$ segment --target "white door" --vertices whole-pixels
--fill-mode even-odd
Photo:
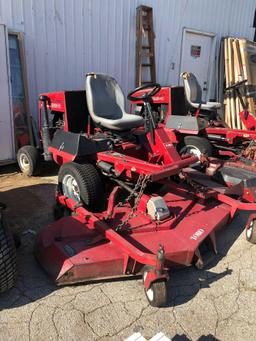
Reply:
[[[212,87],[212,81],[211,77],[212,73],[212,68],[214,63],[215,55],[215,36],[210,33],[199,32],[186,29],[184,29],[183,34],[183,40],[181,58],[181,73],[186,71],[191,72],[195,75],[202,89],[202,100],[204,101],[208,100],[212,95],[211,91]],[[182,84],[182,81],[179,83]]]
[[[8,67],[7,45],[6,36],[7,38],[6,30],[5,26],[0,24],[0,87],[1,91],[0,100],[0,161],[6,161],[14,159],[13,136],[12,116],[11,112],[10,95],[10,87]]]

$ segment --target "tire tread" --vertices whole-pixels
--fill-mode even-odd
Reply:
[[[12,236],[10,232],[7,224],[4,218],[2,213],[0,211],[0,293],[5,292],[3,291],[10,289],[14,285],[17,275],[16,251],[15,244]]]

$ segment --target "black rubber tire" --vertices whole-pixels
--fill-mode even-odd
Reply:
[[[29,145],[28,145],[21,147],[18,151],[17,155],[17,159],[21,172],[27,175],[28,176],[33,176],[38,174],[39,172],[40,161],[40,157],[38,149],[33,146]],[[22,158],[25,154],[26,157],[28,162],[28,168],[24,168],[22,164]]]
[[[209,157],[213,155],[213,147],[209,141],[205,137],[197,136],[185,136],[182,142],[178,144],[177,148],[179,153],[185,146],[194,146],[203,154],[208,157]]]
[[[88,163],[84,164],[80,164],[73,162],[62,165],[59,171],[58,178],[59,190],[63,195],[63,180],[66,175],[71,175],[76,181],[78,186],[80,198],[85,205],[88,210],[92,211],[96,211],[100,209],[102,201],[103,193],[103,185],[99,174],[94,165]]]
[[[145,292],[147,299],[151,306],[156,307],[163,307],[166,305],[167,301],[167,285],[166,281],[162,280],[161,281],[157,281],[152,283],[149,290],[146,290],[145,288]],[[151,295],[149,295],[149,291],[151,291]]]
[[[9,230],[7,223],[4,218],[3,214],[0,210],[0,293],[1,293],[11,288],[15,283],[17,276],[16,250],[15,245],[12,234]]]
[[[254,244],[256,244],[256,220],[253,220],[250,226],[250,227],[245,230],[246,234],[246,240],[251,243]]]

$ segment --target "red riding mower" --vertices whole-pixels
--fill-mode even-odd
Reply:
[[[183,73],[184,83],[185,87],[163,87],[159,93],[151,98],[151,103],[154,117],[169,130],[176,134],[177,142],[177,149],[181,155],[188,153],[195,155],[203,161],[201,165],[204,172],[215,180],[229,186],[237,185],[243,183],[244,192],[240,194],[246,201],[253,202],[256,200],[256,146],[255,142],[256,138],[256,122],[252,114],[248,112],[247,106],[244,102],[239,90],[246,81],[239,82],[228,88],[227,91],[236,91],[240,99],[244,110],[240,114],[241,119],[249,130],[230,129],[214,112],[222,105],[216,102],[202,103],[201,96],[201,89],[194,75],[193,74]],[[143,111],[143,102],[138,100],[134,103],[138,106],[137,111]],[[141,96],[142,91],[138,91],[135,95]]]
[[[43,121],[48,122],[47,114],[63,120],[64,129],[56,129],[49,142],[49,151],[57,163],[61,166],[59,171],[55,215],[58,220],[41,231],[37,238],[35,249],[36,257],[47,272],[58,285],[125,276],[142,275],[145,292],[148,300],[152,306],[162,306],[166,304],[168,272],[173,266],[189,265],[194,264],[200,268],[205,264],[201,250],[203,242],[208,242],[213,252],[217,252],[215,231],[227,225],[237,210],[256,210],[255,203],[243,203],[236,199],[237,186],[229,187],[220,185],[188,166],[198,161],[198,157],[191,155],[179,156],[173,144],[177,141],[174,132],[157,123],[152,112],[150,101],[160,93],[161,87],[157,83],[143,86],[130,93],[127,98],[131,101],[143,101],[144,112],[140,115],[126,114],[124,107],[124,96],[118,84],[112,77],[98,74],[88,74],[86,78],[86,92],[69,92],[49,93],[41,96]],[[246,225],[247,239],[256,243],[255,215],[250,215]],[[138,97],[133,95],[140,90],[144,93]],[[51,137],[49,128],[47,134]]]

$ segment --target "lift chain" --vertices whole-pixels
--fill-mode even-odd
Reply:
[[[134,204],[132,208],[131,207],[131,211],[125,220],[117,226],[115,230],[119,231],[128,223],[130,219],[136,216],[135,212],[137,208],[141,198],[148,183],[150,178],[150,175],[145,175],[147,176],[140,175],[135,186],[133,190],[130,194],[125,200],[124,202],[119,202],[116,207],[124,205],[126,203],[128,203],[134,196]],[[139,190],[138,192],[136,191]]]
[[[127,203],[134,197],[136,196],[137,192],[139,189],[141,185],[143,179],[143,175],[141,174],[140,174],[138,179],[132,191],[126,199],[117,203],[116,207],[120,207],[125,205]]]

